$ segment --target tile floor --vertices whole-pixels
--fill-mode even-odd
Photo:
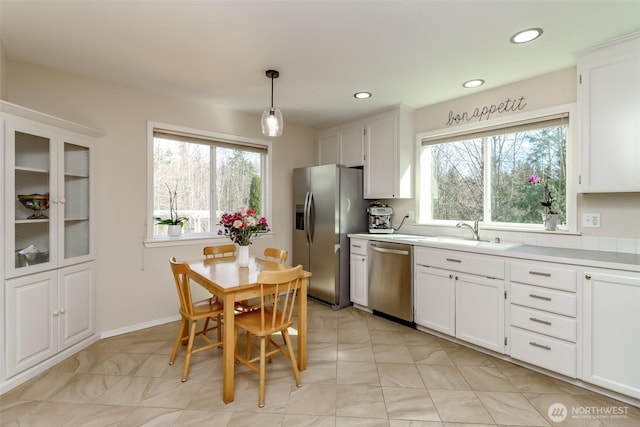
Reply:
[[[242,365],[236,365],[236,393],[234,403],[224,404],[221,397],[221,350],[215,349],[194,355],[189,380],[181,384],[183,352],[173,366],[167,365],[178,323],[173,323],[102,340],[37,377],[0,397],[0,425],[5,426],[247,426],[384,426],[401,427],[481,425],[568,426],[640,426],[640,409],[497,359],[434,336],[399,325],[350,307],[336,311],[315,303],[309,303],[309,368],[302,373],[302,387],[296,388],[289,365],[284,357],[277,357],[267,368],[266,408],[258,409],[257,375]],[[549,406],[562,403],[569,413],[564,421],[556,423],[548,416]],[[615,419],[601,414],[611,408],[619,413]]]

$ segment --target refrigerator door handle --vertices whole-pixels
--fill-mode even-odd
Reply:
[[[308,220],[309,226],[308,231],[309,239],[309,243],[313,245],[315,226],[315,217],[314,213],[315,211],[315,205],[313,193],[309,191],[309,199],[308,216],[309,214]]]
[[[310,192],[306,192],[305,197],[303,223],[304,230],[307,243],[310,244],[309,223],[309,210],[310,196]]]

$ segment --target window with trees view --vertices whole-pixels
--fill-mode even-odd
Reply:
[[[223,213],[239,211],[243,207],[254,209],[261,215],[265,215],[265,188],[266,160],[268,153],[268,147],[257,144],[205,136],[186,134],[181,132],[153,129],[153,196],[152,217],[170,218],[170,194],[175,191],[177,214],[188,218],[183,225],[183,234],[217,234],[219,219]],[[167,235],[167,225],[153,224],[153,236]]]
[[[541,204],[544,197],[544,178],[547,178],[552,200],[552,210],[559,214],[560,222],[566,221],[567,213],[567,142],[568,115],[564,114],[556,117],[543,118],[513,125],[454,136],[422,139],[421,168],[420,221],[424,223],[434,220],[467,221],[482,219],[483,223],[535,224],[540,226],[545,208]]]

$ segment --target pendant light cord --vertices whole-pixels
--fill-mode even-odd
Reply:
[[[271,108],[273,111],[274,101],[274,78],[272,74],[271,79]]]

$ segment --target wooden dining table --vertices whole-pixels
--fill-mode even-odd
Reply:
[[[190,278],[218,298],[223,304],[223,402],[228,403],[234,401],[234,353],[235,339],[234,322],[235,302],[260,297],[260,289],[257,279],[260,272],[265,271],[275,271],[288,269],[292,267],[258,257],[250,256],[248,267],[240,267],[236,256],[185,261],[191,269]],[[304,371],[307,367],[307,282],[312,273],[303,271],[301,287],[298,293],[297,310],[297,358],[299,371]]]

